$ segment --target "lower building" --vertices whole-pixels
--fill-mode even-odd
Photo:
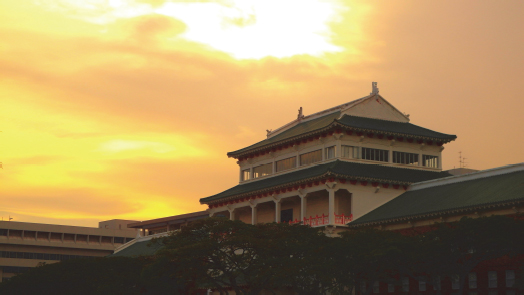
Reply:
[[[209,217],[209,213],[206,211],[200,211],[191,213],[138,222],[131,223],[127,225],[130,229],[134,229],[139,231],[140,235],[137,235],[137,238],[115,249],[113,256],[127,256],[129,257],[145,255],[152,255],[161,248],[160,244],[149,245],[149,243],[152,238],[156,238],[166,236],[171,232],[179,229],[188,224],[197,220]]]
[[[443,222],[447,223],[457,221],[464,217],[476,218],[484,216],[503,215],[518,218],[523,218],[518,214],[524,212],[524,163],[520,163],[482,171],[460,174],[456,176],[416,183],[411,186],[406,192],[348,224],[349,229],[368,227],[396,231],[407,234],[422,233],[432,229],[434,225]],[[446,279],[428,282],[407,277],[399,278],[397,284],[379,281],[363,283],[360,294],[365,294],[366,289],[374,294],[449,294],[494,295],[498,294],[515,295],[518,291],[515,287],[516,274],[520,271],[522,260],[514,258],[502,257],[498,259],[483,261],[472,270],[465,279],[465,288],[464,293],[457,293],[460,288],[458,275],[454,280]]]
[[[138,233],[135,228],[130,229],[126,226],[137,221],[115,219],[117,220],[101,221],[98,228],[59,225],[6,221],[0,221],[0,282],[28,269],[36,266],[41,263],[55,263],[59,261],[87,257],[100,257],[109,255],[119,246],[134,239]]]

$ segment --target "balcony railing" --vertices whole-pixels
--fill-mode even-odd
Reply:
[[[321,216],[316,215],[315,217],[310,216],[309,218],[305,218],[301,221],[296,219],[294,221],[290,221],[287,223],[291,224],[295,224],[300,223],[313,227],[325,225],[329,225],[329,215],[322,214]],[[341,214],[339,215],[335,214],[335,224],[341,225],[345,225],[353,220],[353,216],[351,213],[348,217],[348,215]]]

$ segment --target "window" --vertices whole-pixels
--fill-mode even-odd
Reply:
[[[457,275],[452,278],[452,289],[454,290],[458,290],[460,287],[460,276]]]
[[[472,289],[476,289],[477,287],[477,274],[473,272],[471,274],[470,272],[468,276],[469,288]]]
[[[360,288],[361,293],[366,293],[367,286],[366,281],[361,281]]]
[[[402,152],[393,151],[393,160],[392,158],[393,163],[407,164],[414,165],[418,165],[418,160],[419,156],[418,154]]]
[[[8,230],[6,229],[0,229],[0,236],[7,236],[7,234]]]
[[[272,174],[272,163],[267,163],[253,168],[253,178],[257,178]]]
[[[118,243],[123,244],[124,242],[124,238],[122,237],[114,237],[114,243]]]
[[[497,288],[497,272],[495,271],[489,271],[488,274],[488,282],[489,288]]]
[[[402,291],[405,292],[409,292],[409,278],[407,277],[403,277],[402,280]]]
[[[250,169],[244,169],[246,170],[242,170],[242,180],[245,181],[250,179],[251,178],[250,175],[251,177]]]
[[[326,160],[335,158],[336,148],[336,146],[330,146],[332,147],[327,147],[325,150],[325,158]]]
[[[300,165],[302,166],[317,162],[322,161],[322,150],[318,150],[311,152],[300,155]]]
[[[282,223],[287,222],[293,221],[293,209],[287,209],[285,210],[281,210],[281,218],[280,220]]]
[[[418,281],[419,285],[419,291],[426,291],[426,281],[423,279],[421,279]]]
[[[373,285],[373,293],[378,294],[380,292],[380,288],[379,281],[375,281]]]
[[[296,157],[292,157],[290,158],[285,159],[277,161],[276,162],[276,171],[278,172],[288,170],[296,167]]]
[[[426,155],[422,155],[423,165],[424,167],[437,168],[438,168],[438,156]]]
[[[384,150],[368,148],[362,148],[362,159],[377,161],[388,162],[388,156],[389,152],[388,150]]]
[[[440,276],[437,276],[433,278],[433,290],[441,290],[441,281]]]
[[[359,158],[358,153],[358,147],[351,146],[347,146],[343,145],[342,148],[342,157],[347,158],[352,158],[357,159]]]
[[[506,287],[511,288],[514,286],[515,282],[515,274],[514,270],[506,270]]]
[[[394,293],[395,291],[395,287],[393,283],[388,283],[388,293]]]

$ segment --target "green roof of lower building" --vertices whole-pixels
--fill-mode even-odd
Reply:
[[[478,208],[493,205],[517,201],[524,201],[524,171],[518,171],[509,173],[463,181],[420,189],[406,192],[394,199],[357,219],[349,224],[351,226],[359,226],[393,222],[435,214],[444,213],[459,210]]]
[[[163,247],[162,243],[158,240],[147,240],[143,241],[137,241],[133,244],[109,256],[123,256],[128,257],[147,256],[151,256],[155,254],[159,250]]]
[[[401,184],[407,184],[451,176],[449,173],[397,167],[385,166],[378,164],[367,164],[338,160],[331,162],[317,165],[297,171],[240,184],[218,194],[208,197],[200,199],[200,203],[208,203],[232,197],[239,197],[267,190],[289,186],[298,183],[324,177],[331,177]]]

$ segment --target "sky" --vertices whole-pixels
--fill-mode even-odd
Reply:
[[[306,115],[365,96],[371,91],[371,82],[377,80],[381,95],[400,110],[410,115],[411,123],[441,132],[458,135],[458,139],[444,146],[443,169],[458,167],[460,150],[470,168],[487,169],[524,161],[523,79],[524,75],[524,0],[497,1],[337,0],[28,0],[0,0],[0,162],[0,215],[5,221],[10,216],[15,221],[91,226],[108,219],[146,220],[207,209],[197,201],[238,184],[238,165],[225,154],[265,139],[266,129],[275,129],[295,119],[300,106]]]

